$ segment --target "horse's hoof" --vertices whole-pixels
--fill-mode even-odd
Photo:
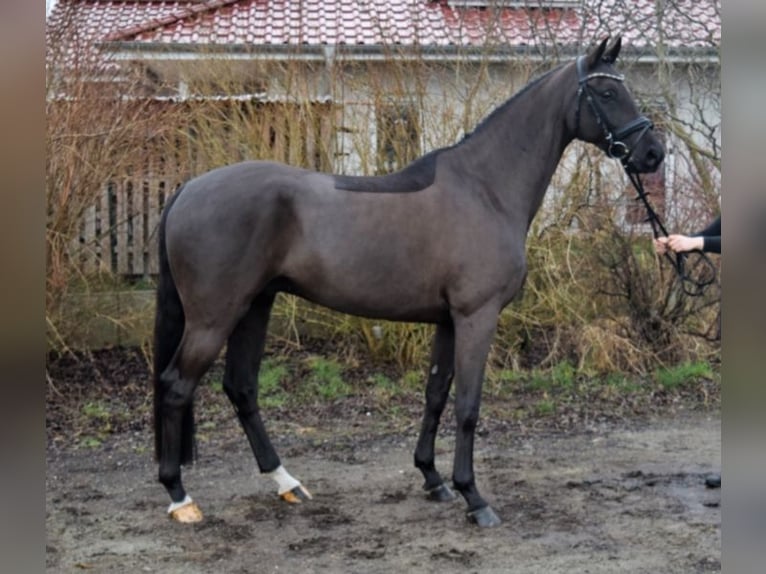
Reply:
[[[169,513],[170,518],[175,521],[182,523],[196,523],[202,521],[203,517],[202,513],[196,502],[193,501],[175,509]]]
[[[301,485],[294,487],[291,491],[288,491],[279,496],[285,501],[292,504],[298,504],[312,499],[313,497],[307,489]]]
[[[475,524],[482,528],[494,527],[501,524],[501,520],[489,505],[476,510],[467,512],[467,517],[470,522]]]
[[[443,483],[435,487],[434,487],[427,491],[427,499],[431,501],[442,502],[448,502],[452,501],[456,499],[456,495],[447,485]]]

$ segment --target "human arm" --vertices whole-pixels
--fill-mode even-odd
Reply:
[[[662,256],[669,249],[675,252],[686,252],[696,250],[717,253],[721,253],[721,217],[719,216],[709,225],[701,231],[691,236],[679,234],[673,234],[666,237],[659,237],[654,240],[655,251]]]
[[[721,253],[721,216],[719,215],[713,222],[704,229],[693,235],[695,239],[703,239],[702,246],[698,248],[706,252]]]

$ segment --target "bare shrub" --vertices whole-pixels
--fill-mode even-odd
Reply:
[[[125,276],[113,259],[113,239],[136,229],[135,214],[122,218],[109,216],[109,197],[128,192],[126,185],[109,192],[110,182],[147,181],[146,170],[164,174],[161,199],[187,178],[220,165],[251,158],[272,159],[323,171],[378,173],[395,169],[434,148],[453,144],[531,78],[566,59],[554,29],[542,27],[535,32],[545,41],[529,48],[529,59],[502,60],[495,55],[504,47],[490,34],[484,47],[470,51],[456,47],[455,58],[439,60],[434,51],[408,51],[396,45],[383,46],[383,58],[362,62],[333,61],[332,65],[288,58],[278,61],[229,62],[204,58],[194,63],[196,80],[182,94],[178,85],[160,85],[140,66],[116,66],[108,59],[59,62],[61,38],[48,39],[47,158],[47,313],[51,346],[67,346],[60,305],[69,291],[119,285]],[[495,364],[512,368],[547,366],[566,360],[584,370],[648,372],[654,365],[715,356],[720,292],[712,287],[703,298],[684,297],[670,267],[653,255],[648,227],[625,219],[633,201],[617,165],[592,150],[575,144],[556,175],[541,211],[530,229],[527,248],[529,276],[522,296],[502,314],[492,357]],[[659,42],[639,53],[625,50],[622,65],[636,93],[667,137],[666,193],[661,199],[667,224],[672,231],[694,231],[720,210],[720,67],[714,41],[707,59],[682,62],[667,56],[672,30],[665,30]],[[377,322],[341,316],[286,296],[278,298],[274,313],[279,338],[299,346],[303,336],[331,337],[378,358],[397,362],[403,369],[420,368],[429,352],[431,327]],[[159,200],[151,205],[155,215],[142,223],[147,243],[143,277],[150,286]],[[588,3],[596,22],[603,18],[596,3]],[[96,235],[85,233],[87,226],[99,227]],[[647,66],[647,54],[658,61]]]

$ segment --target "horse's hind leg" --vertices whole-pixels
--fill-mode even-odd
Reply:
[[[263,294],[256,298],[247,314],[242,318],[229,337],[226,356],[226,367],[223,386],[226,393],[232,403],[253,451],[260,471],[274,479],[278,485],[278,493],[286,501],[293,503],[312,498],[310,493],[285,470],[269,438],[261,417],[258,402],[258,374],[266,339],[269,318],[274,296],[269,294]]]
[[[221,349],[226,335],[223,330],[197,329],[187,323],[182,340],[172,360],[160,378],[163,389],[162,393],[161,416],[162,434],[159,467],[159,480],[165,487],[172,501],[168,511],[171,517],[181,522],[196,522],[202,519],[202,514],[184,490],[181,479],[181,466],[183,437],[183,433],[193,433],[193,428],[184,427],[184,416],[193,400],[194,391],[200,379],[214,361]]]
[[[429,499],[442,502],[455,499],[455,495],[444,482],[441,476],[435,467],[435,441],[440,419],[447,401],[451,384],[454,374],[454,331],[453,324],[437,325],[432,346],[430,368],[426,390],[426,402],[422,424],[414,458],[416,467],[420,469],[425,478],[424,489],[428,494]]]

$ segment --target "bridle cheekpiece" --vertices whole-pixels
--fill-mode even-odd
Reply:
[[[626,78],[620,74],[612,74],[604,72],[585,73],[585,56],[580,56],[576,61],[576,65],[578,77],[578,84],[575,133],[579,132],[580,122],[580,112],[584,96],[598,124],[603,131],[607,145],[606,152],[609,157],[619,159],[627,171],[629,167],[629,161],[633,151],[623,140],[636,131],[641,132],[636,142],[640,140],[648,130],[653,128],[653,122],[642,114],[619,129],[614,130],[609,126],[605,114],[593,94],[592,88],[588,85],[588,81],[594,78],[601,77],[609,78],[621,82]]]

